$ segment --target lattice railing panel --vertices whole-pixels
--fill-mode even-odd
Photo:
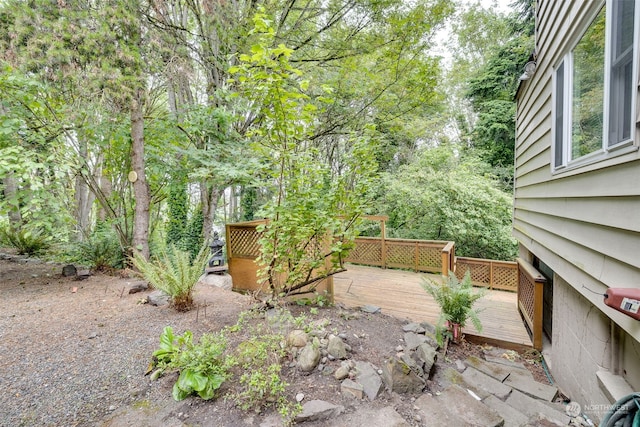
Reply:
[[[253,228],[248,228],[245,227],[241,228],[229,228],[229,236],[227,236],[230,246],[230,250],[233,257],[242,258],[257,258],[260,253],[260,248],[258,241],[261,235]]]
[[[489,287],[491,285],[490,278],[491,280],[490,271],[491,268],[490,263],[485,263],[469,262],[459,258],[456,261],[456,275],[458,279],[462,279],[469,270],[471,279],[474,284],[480,286],[485,286]]]
[[[387,242],[387,265],[391,266],[409,268],[414,268],[415,264],[415,245],[395,244]]]
[[[354,248],[350,252],[347,261],[355,263],[359,263],[373,265],[381,265],[382,261],[382,250],[380,241],[371,241],[358,239]]]
[[[418,246],[418,260],[417,264],[419,270],[424,271],[432,271],[441,272],[442,268],[442,248],[438,247],[426,246]]]
[[[531,329],[533,329],[533,325],[535,300],[535,283],[524,271],[520,271],[519,274],[518,300],[520,308],[525,312],[526,316],[524,316]]]
[[[518,287],[518,270],[517,265],[511,266],[493,265],[493,283],[492,287],[495,289],[509,290],[510,291],[516,292]]]

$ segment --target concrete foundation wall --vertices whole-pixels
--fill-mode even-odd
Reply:
[[[599,370],[611,368],[611,332],[610,319],[559,276],[555,274],[554,281],[553,306],[553,330],[551,359],[550,363],[553,376],[561,390],[571,399],[578,402],[592,419],[599,421],[604,415],[603,408],[611,404],[600,388],[596,374]]]

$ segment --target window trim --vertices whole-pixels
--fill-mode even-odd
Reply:
[[[589,15],[588,21],[579,37],[573,41],[568,52],[564,54],[553,68],[552,77],[552,119],[551,134],[552,138],[551,157],[551,167],[552,173],[558,173],[599,162],[610,158],[638,150],[638,141],[636,141],[636,122],[639,111],[637,106],[639,85],[640,17],[640,0],[635,0],[634,7],[634,23],[632,57],[632,68],[631,85],[633,89],[631,96],[630,131],[629,138],[609,146],[610,119],[609,121],[611,96],[613,33],[615,27],[611,23],[614,18],[614,0],[606,0],[598,4],[593,13]],[[605,8],[605,33],[603,111],[602,142],[600,149],[571,160],[571,140],[573,88],[573,52],[593,23],[604,6]],[[562,95],[562,131],[558,133],[558,104],[560,95]],[[563,73],[563,94],[558,93],[559,73],[561,69]],[[557,148],[559,134],[561,138],[561,149]],[[559,154],[562,158],[558,159]]]

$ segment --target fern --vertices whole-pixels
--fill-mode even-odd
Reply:
[[[480,310],[472,308],[477,300],[484,296],[485,291],[481,290],[474,292],[473,285],[468,270],[462,281],[459,281],[453,272],[449,272],[447,280],[439,283],[429,279],[423,280],[422,286],[428,294],[432,296],[441,309],[441,313],[438,322],[438,338],[441,339],[442,331],[444,323],[457,324],[461,327],[465,326],[467,321],[470,320],[478,332],[482,332],[482,326],[478,314]]]
[[[192,262],[190,253],[176,248],[172,245],[168,248],[160,248],[154,260],[148,261],[136,253],[131,261],[146,281],[156,288],[170,296],[172,305],[179,311],[187,311],[193,305],[192,290],[203,273],[204,267],[208,258],[208,247],[203,246]]]

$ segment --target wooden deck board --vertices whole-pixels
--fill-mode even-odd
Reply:
[[[438,306],[420,285],[425,276],[439,281],[441,276],[424,273],[415,273],[399,270],[384,269],[348,264],[347,271],[334,276],[334,293],[336,303],[342,303],[351,308],[369,304],[381,307],[383,313],[396,317],[413,321],[427,321],[436,324],[440,311]],[[517,308],[517,297],[515,293],[500,291],[488,291],[486,295],[478,301],[477,306],[482,309],[479,315],[483,328],[482,332],[478,332],[470,324],[465,327],[464,332],[474,337],[474,341],[485,339],[490,342],[498,345],[502,343],[516,347],[531,347],[532,343]]]

